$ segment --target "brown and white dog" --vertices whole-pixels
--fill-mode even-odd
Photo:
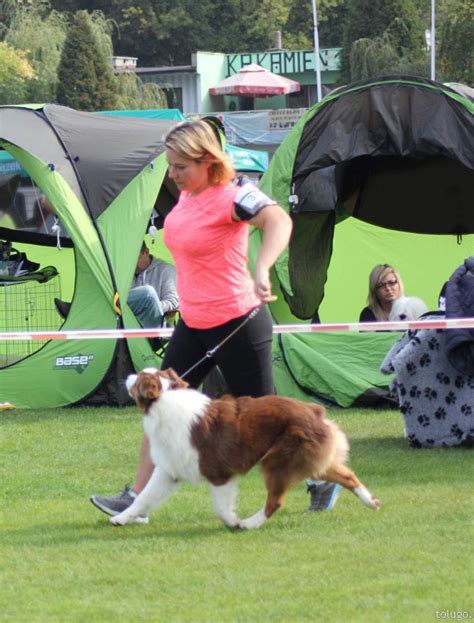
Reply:
[[[152,460],[156,467],[148,483],[129,508],[109,520],[116,525],[124,525],[148,514],[173,493],[182,480],[193,484],[206,479],[210,486],[215,514],[230,528],[252,529],[260,527],[283,503],[285,494],[289,487],[307,478],[324,480],[337,483],[352,491],[367,507],[378,510],[380,503],[345,465],[349,448],[346,436],[336,425],[325,418],[325,409],[318,405],[278,396],[232,398],[228,395],[216,401],[191,388],[171,369],[164,371],[148,368],[135,375],[129,375],[126,384],[129,392],[144,413],[144,429],[150,441]],[[237,488],[236,476],[249,472],[257,463],[261,466],[267,491],[265,507],[247,519],[240,519],[236,512]]]

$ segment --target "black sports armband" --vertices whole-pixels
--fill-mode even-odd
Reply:
[[[234,201],[235,208],[237,216],[242,220],[250,220],[265,206],[277,203],[260,190],[251,182],[246,182],[241,188]]]

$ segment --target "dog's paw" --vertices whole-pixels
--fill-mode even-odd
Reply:
[[[369,490],[363,485],[353,489],[354,494],[358,497],[365,506],[374,510],[379,510],[381,505],[379,500],[373,496]]]
[[[380,510],[381,505],[380,501],[376,498],[374,497],[373,496],[371,500],[372,502],[372,508],[377,511]]]
[[[110,517],[109,520],[112,525],[117,526],[121,526],[125,525],[130,522],[129,521],[129,520],[125,514],[126,513],[121,513],[121,514],[114,516]]]
[[[266,517],[263,509],[254,515],[243,520],[239,520],[238,527],[245,530],[257,529],[261,527],[265,522],[267,518]]]

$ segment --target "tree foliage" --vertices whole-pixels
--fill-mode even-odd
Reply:
[[[58,68],[67,28],[67,19],[65,14],[52,10],[46,1],[31,2],[12,6],[9,12],[9,21],[10,25],[4,40],[19,50],[23,50],[35,73],[35,79],[28,82],[26,98],[32,102],[48,102],[54,100],[56,92]]]
[[[377,67],[377,75],[396,72],[396,65],[403,65],[411,74],[411,64],[416,65],[421,62],[422,56],[427,55],[424,51],[424,35],[418,12],[411,0],[347,0],[348,11],[344,29],[343,42],[343,65],[342,69],[344,77],[347,81],[354,80],[360,73],[360,68],[356,65],[364,55],[367,61],[366,69],[372,71]],[[376,59],[377,51],[381,54],[381,58]],[[394,64],[394,55],[400,61]],[[369,60],[376,61],[375,65]],[[363,40],[362,44],[357,42]]]
[[[16,50],[5,42],[0,42],[0,104],[13,104],[27,101],[28,84],[35,76],[33,69],[26,59],[26,54],[20,50]]]
[[[117,110],[156,109],[167,108],[167,101],[163,91],[158,85],[152,82],[148,82],[144,83],[134,72],[120,74],[117,76],[118,96],[116,107]]]
[[[276,31],[281,31],[283,48],[292,50],[313,48],[313,0],[164,0],[6,0],[0,0],[0,38],[15,50],[22,50],[35,75],[35,79],[19,77],[11,89],[11,97],[27,101],[54,101],[57,85],[60,102],[84,109],[160,107],[164,101],[163,92],[142,82],[135,76],[113,75],[110,58],[113,54],[138,57],[138,66],[189,65],[192,61],[192,54],[198,50],[228,53],[263,51],[274,47]],[[430,28],[430,0],[317,0],[319,47],[343,47],[343,82],[390,73],[408,73],[429,76],[429,54],[423,33]],[[436,0],[436,47],[437,79],[473,83],[473,0]],[[80,41],[77,20],[81,11],[83,23],[84,41]],[[75,27],[76,33],[73,43],[68,42]],[[58,70],[61,57],[60,82],[58,86]],[[66,42],[68,23],[71,27]]]
[[[469,85],[474,84],[474,49],[472,44],[474,40],[474,4],[472,0],[461,0],[457,3],[450,3],[447,7],[440,31],[439,59],[438,63],[440,79],[451,82],[459,82]]]
[[[104,44],[97,35],[97,22],[85,11],[78,11],[75,16],[68,30],[58,70],[58,78],[57,101],[61,104],[80,110],[90,111],[114,109],[117,102],[117,89],[111,63],[111,57],[104,54]]]

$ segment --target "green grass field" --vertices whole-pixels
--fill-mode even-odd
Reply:
[[[368,510],[349,492],[343,491],[333,512],[304,514],[309,499],[303,483],[289,494],[286,507],[258,531],[230,532],[213,516],[207,487],[185,487],[152,516],[149,524],[114,528],[88,500],[91,493],[113,493],[132,480],[141,433],[141,421],[135,407],[120,410],[87,408],[34,411],[6,411],[0,413],[2,484],[0,621],[31,622],[231,622],[368,621],[419,622],[474,617],[472,548],[473,536],[472,455],[468,449],[410,450],[402,436],[402,421],[398,411],[334,410],[330,414],[351,437],[351,466],[383,504],[379,513]],[[240,481],[240,515],[248,516],[262,506],[265,494],[256,470]]]

